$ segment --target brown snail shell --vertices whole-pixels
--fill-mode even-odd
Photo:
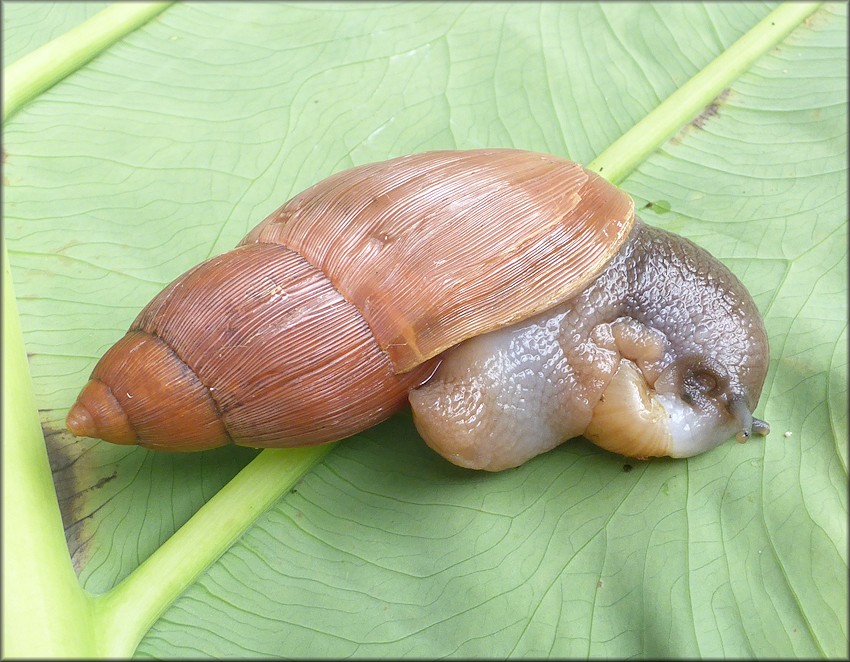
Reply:
[[[592,172],[559,157],[511,149],[429,152],[361,166],[334,175],[299,194],[255,227],[235,249],[205,262],[177,278],[143,309],[124,337],[104,355],[66,418],[74,434],[168,450],[196,450],[230,443],[261,447],[308,445],[340,439],[369,427],[403,407],[410,392],[417,424],[429,444],[458,464],[496,470],[515,465],[547,448],[511,452],[499,459],[465,459],[439,441],[442,413],[438,399],[459,399],[448,392],[463,381],[453,358],[492,333],[514,333],[514,326],[581,299],[617,263],[624,269],[647,233],[635,219],[632,198]],[[732,387],[748,415],[756,403],[766,367],[766,338],[759,318],[755,326],[742,343],[764,344],[764,350],[744,348],[761,367],[731,373]],[[583,421],[581,429],[558,423],[555,428],[572,436],[584,433],[607,386],[621,382],[618,358],[599,374],[580,382],[584,408],[571,419]],[[616,324],[607,346],[652,346],[648,326]],[[664,348],[656,358],[643,360],[641,374],[657,377],[678,359]],[[728,282],[749,316],[759,317],[745,289],[721,266],[719,281]],[[457,416],[454,437],[467,446],[469,427],[485,429],[468,413]],[[509,426],[498,444],[512,445],[522,432]],[[585,342],[613,319],[595,323],[578,341]],[[430,402],[423,400],[438,384],[449,384]],[[658,454],[643,440],[636,455]],[[604,416],[600,412],[588,436],[606,437],[595,432]],[[615,451],[629,453],[629,444],[607,444]],[[564,331],[562,354],[573,354]],[[614,314],[610,301],[600,308]]]

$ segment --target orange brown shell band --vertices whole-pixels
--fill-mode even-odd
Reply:
[[[135,442],[153,449],[189,450],[220,446],[231,442],[210,392],[190,367],[161,339],[149,333],[131,330],[108,351],[94,369],[89,383],[80,396],[80,401],[87,403],[94,400],[89,394],[97,397],[99,402],[119,404],[119,409],[105,410],[98,425],[101,438],[127,444],[128,433],[119,431],[118,425],[122,418],[126,418],[126,426],[134,432]],[[108,392],[108,398],[101,393],[105,388]],[[89,405],[89,412],[94,413],[94,406]],[[175,447],[175,440],[179,440],[179,447]]]
[[[246,245],[200,264],[170,284],[139,315],[130,329],[155,335],[167,343],[212,394],[227,432],[236,444],[265,447],[296,446],[322,443],[348,436],[376,424],[404,406],[408,390],[422,383],[435,369],[431,361],[404,375],[396,375],[386,354],[380,350],[360,312],[338,293],[327,277],[292,250],[274,243]]]
[[[328,276],[341,295],[358,308],[397,372],[404,372],[470,337],[520,321],[569,298],[581,289],[623,245],[635,220],[632,198],[578,164],[554,156],[510,149],[429,152],[361,166],[335,174],[291,199],[248,234],[241,245],[259,242],[288,246]]]

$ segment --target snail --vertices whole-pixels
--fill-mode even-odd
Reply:
[[[72,434],[159,450],[196,451],[231,443],[255,447],[285,447],[318,444],[341,439],[373,426],[410,403],[416,428],[429,446],[456,465],[493,471],[514,467],[581,434],[599,446],[630,457],[691,457],[736,436],[739,441],[770,431],[766,422],[753,417],[768,367],[768,338],[756,305],[740,281],[713,256],[686,239],[642,223],[628,194],[578,164],[555,156],[514,149],[426,152],[356,167],[331,176],[295,196],[248,233],[234,250],[207,260],[174,280],[141,311],[126,334],[101,357],[65,420]]]

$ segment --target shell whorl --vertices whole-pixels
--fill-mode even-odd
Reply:
[[[153,449],[191,450],[216,447],[228,443],[230,439],[208,390],[195,374],[163,340],[149,333],[131,330],[108,351],[97,365],[91,377],[68,416],[69,428],[119,444],[140,444]]]
[[[153,387],[162,376],[139,366],[129,371],[133,358],[110,351],[106,367],[99,367],[66,421],[73,432],[124,443],[135,438],[144,445],[186,450],[232,443],[254,446],[306,445],[339,439],[378,423],[405,404],[407,393],[432,375],[442,351],[476,335],[508,325],[546,309],[581,290],[622,245],[634,223],[632,198],[581,166],[554,156],[510,149],[429,152],[361,166],[334,175],[299,194],[251,231],[236,249],[202,263],[173,282],[140,313],[127,336],[142,333],[161,342],[172,354],[184,382],[202,390],[208,409],[194,419],[154,396],[179,401],[169,389],[180,380],[168,377],[166,386]],[[126,373],[151,392],[145,415],[159,421],[160,432],[141,431],[135,422],[141,407]],[[203,444],[195,437],[214,428]]]
[[[424,381],[434,369],[427,363],[408,373],[396,375],[387,357],[377,346],[359,311],[339,295],[327,277],[294,252],[277,244],[250,244],[208,260],[169,284],[138,316],[127,335],[108,352],[94,370],[92,384],[106,384],[137,435],[109,433],[102,415],[101,434],[83,419],[79,406],[69,417],[69,425],[87,435],[173,450],[209,448],[232,442],[240,445],[270,447],[311,445],[338,439],[368,428],[404,406],[408,390]],[[137,353],[139,338],[143,349],[154,345],[174,361],[167,373],[162,362]],[[91,385],[81,395],[80,405],[89,412],[98,407],[89,402],[101,386]],[[187,405],[188,392],[208,406]]]
[[[513,149],[483,149],[479,150],[429,152],[356,167],[331,176],[291,199],[256,227],[242,241],[277,243],[292,248],[328,275],[341,294],[361,311],[382,350],[386,352],[400,373],[469,338],[516,322],[549,308],[580,291],[624,244],[634,223],[634,203],[627,194],[580,165],[555,156]]]

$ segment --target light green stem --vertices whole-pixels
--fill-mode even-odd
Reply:
[[[652,153],[707,108],[731,83],[752,66],[755,61],[775,46],[823,4],[817,3],[785,3],[774,10],[707,66],[699,72],[593,160],[587,167],[616,184],[623,180]]]
[[[181,528],[118,586],[97,599],[96,614],[99,639],[98,650],[101,655],[114,658],[132,655],[140,640],[167,607],[217,559],[221,556],[248,527],[330,451],[334,444],[294,449],[269,449],[262,452],[212,498]]]
[[[7,120],[25,104],[85,64],[127,34],[136,29],[166,9],[172,2],[128,2],[113,4],[73,29],[26,55],[6,68],[3,73],[4,94],[3,103],[3,122]]]
[[[94,655],[92,598],[81,589],[71,564],[44,441],[35,403],[13,289],[5,242],[3,248],[3,438],[2,449],[3,471],[3,651],[6,657],[80,657]]]
[[[97,631],[96,599],[81,588],[71,563],[32,387],[4,237],[2,252],[3,287],[3,590],[2,640],[5,657],[82,658],[97,656]],[[165,9],[171,3],[136,3],[110,6],[76,28],[22,58],[3,70],[4,97],[3,122],[27,102],[87,62],[116,41]]]

